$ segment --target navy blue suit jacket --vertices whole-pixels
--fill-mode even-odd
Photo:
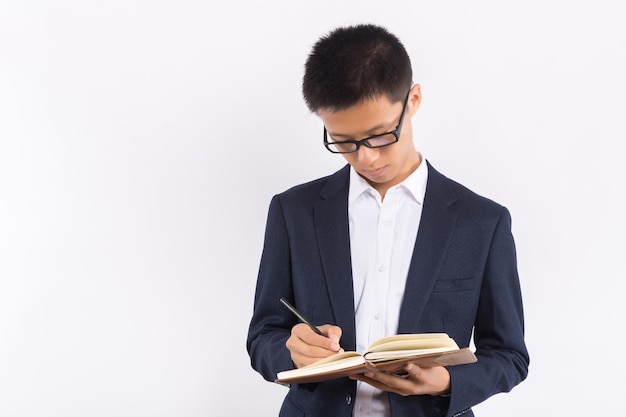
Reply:
[[[428,164],[428,179],[421,220],[411,262],[400,312],[398,333],[446,332],[462,347],[469,346],[473,331],[478,363],[450,367],[451,393],[450,397],[389,395],[392,416],[473,416],[471,408],[496,393],[509,391],[526,377],[529,359],[524,340],[523,312],[514,242],[511,232],[511,218],[506,208],[471,191],[441,174]],[[294,302],[297,309],[317,324],[335,324],[343,329],[341,344],[346,350],[355,350],[355,322],[348,220],[349,165],[330,176],[297,186],[273,197],[270,205],[247,346],[253,368],[272,382],[278,372],[294,367],[285,344],[297,320],[278,300],[283,297]],[[351,416],[357,382],[345,378],[326,382],[291,386],[281,409],[280,416]]]

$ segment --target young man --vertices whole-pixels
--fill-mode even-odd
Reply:
[[[274,197],[270,205],[247,346],[253,367],[271,382],[279,371],[302,367],[342,349],[362,352],[369,343],[382,337],[399,333],[446,332],[462,347],[469,346],[472,335],[478,361],[472,364],[424,369],[408,364],[406,376],[378,372],[313,384],[291,385],[279,415],[284,416],[472,416],[471,407],[500,392],[508,392],[526,377],[529,359],[524,340],[523,311],[509,211],[500,205],[480,196],[437,172],[414,147],[411,119],[418,110],[421,99],[420,85],[412,84],[411,62],[401,42],[385,29],[371,24],[340,28],[319,39],[308,58],[303,83],[303,95],[310,110],[316,113],[324,123],[323,140],[328,151],[341,154],[349,164],[334,174],[290,189]],[[279,302],[282,296],[321,329],[325,336],[316,334]]]

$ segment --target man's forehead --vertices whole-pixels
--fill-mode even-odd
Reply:
[[[318,115],[322,120],[328,131],[331,135],[338,136],[348,136],[359,135],[367,133],[374,133],[381,129],[388,129],[394,126],[400,116],[400,112],[401,104],[396,103],[392,104],[387,98],[380,100],[371,100],[360,103],[344,110],[333,111],[324,109],[318,111]]]

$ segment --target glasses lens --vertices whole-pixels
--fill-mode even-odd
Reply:
[[[383,147],[397,142],[397,137],[391,133],[373,137],[367,140],[367,146],[373,148],[379,147]]]
[[[327,145],[328,149],[332,152],[339,153],[350,153],[356,151],[357,145],[354,143],[348,143],[336,142],[334,143],[327,143]]]

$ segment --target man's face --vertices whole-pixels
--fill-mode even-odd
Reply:
[[[391,187],[403,181],[419,166],[421,159],[415,148],[413,141],[411,119],[419,107],[421,97],[419,85],[414,85],[409,94],[406,111],[398,142],[382,148],[369,148],[363,145],[355,152],[342,154],[349,164],[365,179],[384,196],[385,192]],[[324,124],[329,134],[329,141],[359,140],[374,135],[394,131],[400,120],[403,106],[402,102],[391,103],[385,95],[375,99],[366,101],[355,105],[347,109],[335,112],[321,109],[317,112]]]

